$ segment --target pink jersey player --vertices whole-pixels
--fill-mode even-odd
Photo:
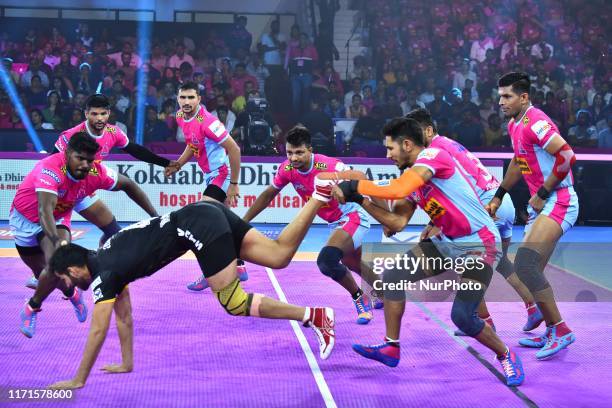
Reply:
[[[118,177],[114,171],[99,163],[94,163],[88,175],[82,180],[75,180],[67,171],[66,157],[64,153],[56,153],[40,161],[26,177],[19,187],[11,207],[11,226],[15,233],[15,239],[18,246],[37,246],[36,236],[40,231],[37,192],[42,191],[57,195],[57,203],[53,213],[55,220],[64,225],[70,227],[70,215],[74,206],[78,201],[100,189],[111,190],[115,187]],[[38,231],[33,234],[32,228]]]
[[[229,180],[229,160],[225,149],[220,145],[229,138],[229,134],[221,121],[209,112],[201,105],[199,105],[195,114],[192,118],[186,120],[182,111],[178,111],[176,115],[177,124],[182,130],[187,144],[193,151],[199,165],[208,180],[208,175],[215,173],[216,177],[211,182],[226,191]]]
[[[102,134],[98,136],[89,129],[88,122],[84,120],[84,122],[76,126],[61,133],[55,145],[55,146],[59,152],[64,152],[68,145],[70,139],[75,133],[84,132],[88,134],[97,141],[101,148],[94,158],[98,161],[103,161],[113,148],[125,148],[129,144],[129,140],[126,134],[121,129],[116,126],[108,124],[105,127]]]
[[[467,175],[462,172],[449,153],[442,149],[429,147],[421,151],[413,167],[423,166],[429,169],[434,175],[431,179],[408,197],[409,201],[414,202],[428,214],[434,225],[442,231],[442,241],[484,243],[487,248],[487,256],[485,260],[493,263],[496,255],[495,244],[500,238],[492,219],[486,211]]]
[[[536,194],[539,188],[553,171],[556,157],[548,153],[545,149],[549,142],[555,137],[560,137],[558,128],[546,114],[537,108],[530,106],[518,121],[511,120],[508,125],[508,129],[512,142],[516,163],[519,167],[528,186],[531,195]],[[547,215],[561,225],[564,233],[575,223],[578,213],[578,198],[573,186],[573,176],[571,170],[559,184],[551,194],[540,214]],[[537,215],[530,206],[528,228]]]
[[[309,200],[314,191],[314,180],[317,174],[324,172],[342,171],[349,168],[343,163],[337,159],[318,154],[313,154],[310,168],[304,172],[293,168],[288,159],[282,162],[271,184],[279,190],[291,183],[300,197],[305,201]],[[317,215],[329,223],[337,222],[344,214],[357,210],[361,207],[355,203],[339,204],[336,200],[332,200],[318,211]]]

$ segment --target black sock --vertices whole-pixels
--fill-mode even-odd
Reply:
[[[352,295],[353,300],[356,300],[360,298],[363,294],[362,290],[361,289],[357,289],[357,291],[353,294]]]

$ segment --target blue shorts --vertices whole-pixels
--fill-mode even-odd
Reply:
[[[39,223],[36,223],[29,220],[15,209],[12,209],[9,215],[9,225],[14,237],[15,245],[23,247],[39,247],[38,235],[44,231],[43,230]],[[58,225],[62,225],[70,229],[70,217],[65,217],[55,221]]]
[[[501,204],[496,213],[496,219],[494,219],[494,223],[499,232],[501,239],[507,239],[512,237],[512,231],[515,219],[516,211],[510,195],[506,194],[503,199]],[[495,190],[489,190],[482,194],[480,198],[483,204],[489,203],[495,194]]]
[[[88,208],[93,205],[96,201],[100,200],[100,198],[94,193],[88,196],[87,196],[76,203],[73,210],[78,213]]]
[[[530,205],[527,209],[529,217],[525,229],[525,233],[529,232],[533,223],[539,215],[547,216],[559,224],[564,234],[576,223],[579,211],[579,204],[577,195],[573,187],[571,186],[554,190],[546,201],[543,209],[538,215]]]
[[[370,222],[368,214],[360,207],[359,209],[346,213],[337,221],[328,224],[331,230],[341,229],[347,232],[353,241],[354,249],[360,248],[364,237],[370,228]]]

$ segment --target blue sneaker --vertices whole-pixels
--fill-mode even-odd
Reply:
[[[87,307],[82,297],[82,291],[78,288],[75,287],[73,295],[69,299],[73,306],[78,320],[80,322],[84,322],[87,318]]]
[[[378,298],[374,298],[373,304],[373,308],[379,310],[384,308],[384,302],[383,300]]]
[[[381,344],[368,346],[368,345],[353,344],[352,349],[363,357],[378,361],[390,367],[395,367],[399,364],[400,356],[400,348],[389,344],[386,341]]]
[[[27,338],[32,338],[35,333],[36,327],[36,322],[37,314],[41,309],[33,309],[26,303],[24,307],[20,313],[20,317],[21,321],[20,330]]]
[[[32,276],[26,283],[26,287],[31,289],[36,290],[38,285],[38,280],[36,277]]]
[[[527,308],[528,318],[527,316],[527,321],[522,330],[525,332],[529,332],[533,330],[539,326],[544,320],[543,316],[537,304],[533,304]]]
[[[363,325],[367,324],[372,320],[373,316],[371,310],[371,306],[369,298],[362,294],[359,298],[353,301],[355,305],[358,315],[357,324]]]
[[[493,321],[491,316],[483,320],[492,328],[494,332],[496,332],[496,328]],[[460,337],[470,337],[462,331],[463,330],[458,329],[456,331],[455,329],[454,335]]]
[[[187,288],[192,291],[202,291],[209,287],[207,280],[202,274],[197,280],[187,285]]]
[[[531,338],[523,338],[519,339],[519,345],[526,347],[533,348],[541,348],[545,346],[550,335],[550,328],[547,328],[545,332],[542,336]]]
[[[498,359],[501,363],[506,381],[507,386],[516,386],[521,385],[524,380],[525,376],[522,364],[520,357],[513,352],[508,349],[508,350],[504,356]]]
[[[244,281],[248,280],[248,273],[245,265],[243,261],[240,261],[237,266],[237,271],[238,277],[241,282]]]
[[[566,348],[576,340],[575,334],[564,324],[566,323],[561,323],[566,334],[559,336],[557,333],[560,325],[557,325],[550,328],[551,329],[546,343],[536,354],[536,359],[541,360],[546,359],[551,357],[560,351]]]

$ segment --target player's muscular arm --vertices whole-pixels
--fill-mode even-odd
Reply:
[[[106,337],[110,323],[110,320],[113,309],[113,302],[105,302],[95,304],[89,333],[82,359],[76,375],[72,380],[58,382],[48,387],[52,389],[68,389],[81,388],[85,385],[86,381],[95,362]]]
[[[403,199],[396,202],[393,207],[392,211],[381,207],[369,200],[364,200],[362,206],[370,215],[384,226],[388,228],[393,232],[399,232],[406,226],[414,213],[416,206],[408,200]]]
[[[366,180],[358,180],[357,192],[363,195],[380,198],[391,199],[403,199],[430,180],[434,174],[426,167],[417,165],[412,168],[407,170],[397,179],[392,179],[383,185],[379,183]]]
[[[239,176],[240,174],[241,156],[240,148],[233,138],[230,135],[221,145],[227,152],[230,164],[231,176],[231,182],[238,182]]]
[[[544,149],[550,154],[556,158],[554,165],[553,172],[548,176],[543,185],[546,190],[550,192],[554,190],[559,183],[566,177],[570,170],[572,164],[576,161],[574,152],[564,139],[563,137],[557,135],[551,138],[549,142]]]
[[[272,186],[268,186],[257,198],[256,200],[243,217],[246,222],[250,222],[254,218],[262,211],[267,207],[280,191]]]
[[[48,192],[41,191],[37,192],[39,221],[45,235],[55,246],[59,245],[60,237],[59,237],[56,225],[56,221],[53,215],[54,210],[57,204],[57,195]]]
[[[119,173],[117,183],[114,189],[114,191],[120,190],[125,192],[128,196],[148,214],[152,217],[158,216],[157,212],[153,206],[149,199],[142,189],[135,183],[130,179],[120,174]]]
[[[520,168],[516,162],[516,157],[513,157],[508,167],[505,175],[500,185],[504,190],[508,191],[521,179],[522,175]]]
[[[110,364],[103,367],[102,370],[112,373],[125,373],[133,371],[133,326],[132,313],[129,289],[126,287],[119,295],[114,303],[115,318],[121,347],[122,360],[122,364]]]
[[[181,167],[183,166],[193,157],[194,153],[193,149],[188,145],[177,161],[177,164]]]

